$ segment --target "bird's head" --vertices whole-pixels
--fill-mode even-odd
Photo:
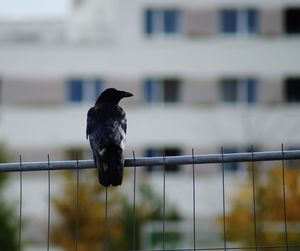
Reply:
[[[133,96],[134,95],[130,93],[125,91],[121,91],[114,88],[108,88],[101,93],[96,102],[96,106],[97,104],[106,103],[118,104],[121,99],[124,98]]]

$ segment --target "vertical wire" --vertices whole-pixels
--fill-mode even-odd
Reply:
[[[255,172],[254,155],[254,149],[252,144],[251,149],[251,153],[252,159],[251,163],[252,173],[252,186],[253,204],[253,209],[254,227],[254,233],[255,249],[256,251],[258,250],[257,233],[257,223],[256,206],[256,185],[255,178],[256,180]]]
[[[283,198],[284,214],[284,218],[285,236],[285,242],[286,250],[288,250],[289,249],[288,244],[288,236],[287,221],[287,217],[286,202],[286,198],[285,181],[285,167],[284,152],[284,148],[283,144],[281,144],[282,160],[282,184]]]
[[[18,250],[21,251],[21,247],[22,231],[22,214],[23,190],[23,174],[22,161],[22,157],[20,154],[19,159],[20,167],[19,184],[20,182],[19,193],[20,193],[19,196],[20,197],[19,202],[19,228],[18,245]]]
[[[165,250],[165,197],[166,195],[165,196],[166,189],[165,191],[166,175],[166,170],[165,155],[163,155],[163,250]]]
[[[75,251],[79,250],[78,249],[79,233],[79,214],[80,216],[79,207],[79,167],[78,154],[77,152],[76,159],[76,191],[76,234],[75,247]]]
[[[107,213],[108,205],[108,189],[106,186],[105,191],[105,243],[104,241],[105,245],[104,250],[108,250],[108,234],[107,225],[108,211]]]
[[[194,154],[194,150],[192,147],[192,156],[193,164],[192,162],[193,179],[193,247],[194,251],[196,250],[196,221],[195,212],[196,206],[195,206],[196,204],[195,199],[196,201],[195,192],[195,167]]]
[[[136,244],[136,163],[135,154],[134,150],[132,151],[134,163],[134,179],[133,196],[133,231],[132,244],[132,248],[134,251],[136,247],[135,242]]]
[[[222,145],[221,149],[222,163],[221,162],[222,172],[222,204],[223,222],[223,230],[224,246],[224,250],[227,250],[226,235],[226,220],[225,218],[226,214],[225,205],[226,207],[225,198],[225,183],[224,166],[224,149]]]
[[[51,186],[50,167],[51,169],[50,164],[50,158],[48,153],[47,157],[48,171],[48,207],[47,224],[47,251],[49,251],[50,241],[50,215],[51,211],[50,206],[50,200]]]

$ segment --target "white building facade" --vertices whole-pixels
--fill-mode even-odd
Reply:
[[[127,157],[131,157],[133,149],[140,156],[191,154],[192,147],[196,154],[219,152],[222,145],[227,152],[246,151],[252,145],[258,150],[279,150],[281,142],[288,148],[297,148],[300,144],[300,120],[298,115],[300,106],[300,0],[239,0],[208,0],[204,1],[186,0],[88,0],[74,2],[73,8],[66,20],[50,20],[15,22],[0,22],[0,139],[16,159],[21,153],[25,161],[44,160],[48,152],[52,159],[69,159],[74,151],[82,153],[82,158],[90,157],[89,145],[85,138],[86,112],[101,91],[109,86],[131,91],[135,97],[121,102],[127,113],[128,118]],[[170,177],[170,194],[192,174],[184,168],[174,167],[174,171],[184,174]],[[211,201],[203,193],[203,200],[215,210],[199,210],[198,218],[212,217],[221,211],[222,204]],[[186,216],[191,216],[191,203],[177,203]],[[215,184],[219,178],[207,175],[202,184]],[[153,185],[160,181],[153,175]],[[228,167],[235,171],[237,166]]]
[[[263,148],[277,148],[281,142],[290,147],[296,146],[300,135],[297,129],[297,104],[299,100],[299,27],[295,24],[300,4],[296,1],[238,1],[168,1],[116,1],[83,1],[78,3],[69,17],[60,24],[48,21],[43,26],[25,22],[21,25],[1,23],[1,31],[12,28],[1,42],[0,50],[1,102],[1,118],[0,129],[3,136],[2,140],[12,149],[22,153],[24,148],[20,142],[32,141],[32,148],[49,151],[71,147],[88,148],[84,135],[86,111],[100,91],[109,86],[127,89],[135,94],[135,98],[125,102],[129,120],[128,147],[137,150],[149,147],[182,146],[184,153],[193,147],[215,151],[223,144],[236,148],[253,144]],[[28,125],[23,131],[12,126],[10,121],[23,114]],[[30,136],[32,129],[36,139]],[[55,126],[60,120],[60,127]]]

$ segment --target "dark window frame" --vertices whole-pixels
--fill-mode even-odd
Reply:
[[[293,35],[300,35],[300,7],[289,7],[284,10],[284,29],[286,34]]]
[[[285,102],[288,103],[299,103],[300,101],[300,76],[296,77],[288,77],[284,82],[284,94]]]
[[[230,104],[238,103],[242,103],[246,104],[251,105],[257,104],[258,100],[258,81],[256,78],[252,77],[227,77],[220,80],[220,91],[221,101],[225,103],[232,103]]]
[[[179,103],[181,99],[181,88],[182,82],[179,78],[173,77],[167,77],[165,78],[146,78],[144,81],[144,91],[145,101],[148,103],[166,103],[166,104],[170,103],[174,104],[175,103]]]

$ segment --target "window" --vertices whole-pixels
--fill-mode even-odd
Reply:
[[[223,33],[236,33],[237,31],[237,11],[233,10],[223,10],[221,13],[221,28]]]
[[[257,102],[257,80],[253,78],[237,79],[239,78],[227,78],[229,79],[225,79],[221,80],[221,98],[223,102],[234,103],[244,103],[253,104]]]
[[[149,35],[149,36],[165,34],[176,34],[180,33],[181,27],[181,13],[179,10],[173,9],[160,10],[156,9],[147,9],[144,14],[144,30],[145,34]]]
[[[285,84],[285,101],[289,103],[291,103],[300,102],[300,77],[293,77],[295,78],[290,78],[286,79]]]
[[[172,156],[177,156],[181,154],[181,152],[179,148],[173,147],[169,147],[165,148],[150,148],[146,149],[145,154],[148,157],[153,157]],[[167,164],[165,168],[167,169],[164,169],[168,172],[176,172],[180,170],[180,166],[175,164]],[[161,171],[163,170],[161,166],[148,166],[146,170],[149,172],[156,171]]]
[[[68,101],[73,102],[95,102],[99,95],[101,91],[102,87],[102,81],[98,79],[72,79],[67,82],[68,96]]]
[[[222,101],[227,102],[237,102],[238,100],[238,80],[236,79],[225,79],[227,80],[222,80],[221,85]]]
[[[170,78],[164,79],[157,79],[152,78],[145,80],[144,84],[145,96],[146,101],[149,103],[163,102],[168,103],[174,103],[179,101],[180,87],[180,81],[177,79]]]
[[[258,14],[256,10],[254,9],[244,9],[240,10],[232,9],[226,9],[221,11],[220,16],[220,29],[222,33],[227,34],[256,34],[257,32],[257,24]]]
[[[284,18],[285,32],[289,34],[300,34],[300,8],[289,8],[285,10],[284,14]]]

